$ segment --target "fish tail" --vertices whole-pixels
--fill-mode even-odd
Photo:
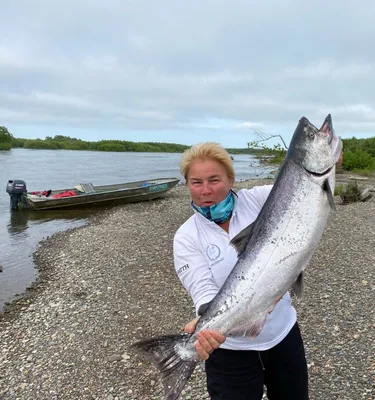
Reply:
[[[134,343],[131,348],[153,362],[159,370],[162,376],[162,380],[164,388],[165,400],[176,400],[179,396],[184,386],[196,367],[198,361],[195,357],[195,352],[191,344],[187,343],[190,337],[188,334],[176,334],[152,338]]]

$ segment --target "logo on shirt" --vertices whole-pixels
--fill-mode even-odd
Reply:
[[[209,244],[206,249],[206,254],[210,261],[214,261],[218,259],[220,257],[221,253],[220,249],[217,245],[213,244]]]
[[[177,270],[177,273],[178,275],[185,271],[189,269],[189,265],[187,264],[184,265],[180,268]]]

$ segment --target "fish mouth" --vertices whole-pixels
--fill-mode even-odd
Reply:
[[[325,175],[330,173],[333,168],[333,166],[329,167],[329,168],[322,172],[319,172],[311,171],[303,166],[303,169],[309,174],[316,177],[320,177],[325,176]]]
[[[332,120],[331,114],[328,114],[323,123],[321,128],[320,129],[317,134],[321,135],[322,136],[327,136],[328,138],[328,144],[331,144],[333,139],[334,135]]]

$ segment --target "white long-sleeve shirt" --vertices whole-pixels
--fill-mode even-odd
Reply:
[[[186,221],[177,231],[174,238],[174,261],[176,272],[183,285],[192,298],[197,312],[201,305],[211,301],[224,283],[237,261],[237,252],[229,243],[232,238],[256,219],[271,190],[272,186],[259,186],[249,190],[245,189],[239,191],[237,200],[230,220],[229,233],[197,212]],[[261,332],[257,337],[252,339],[245,337],[227,337],[221,348],[236,350],[266,350],[273,347],[283,340],[296,322],[296,311],[292,305],[289,293],[286,293],[273,310],[267,317],[266,322]]]

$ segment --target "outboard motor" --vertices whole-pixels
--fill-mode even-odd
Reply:
[[[18,209],[18,205],[22,200],[22,196],[27,193],[26,184],[24,181],[20,180],[9,180],[7,184],[6,190],[7,192],[10,196],[10,205],[11,209]]]

